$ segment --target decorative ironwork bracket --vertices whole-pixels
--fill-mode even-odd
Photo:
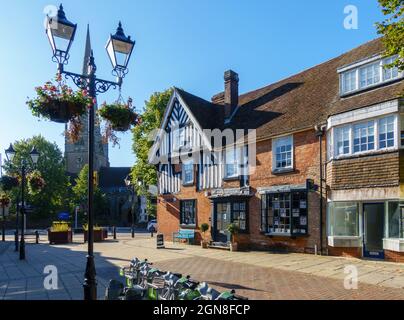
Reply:
[[[89,80],[91,79],[89,76],[77,74],[72,72],[62,71],[66,79],[71,79],[75,84],[75,85],[81,89],[87,89]],[[102,93],[100,94],[107,92],[110,88],[116,89],[116,88],[121,86],[121,82],[115,82],[94,78],[95,84],[95,92],[98,93]]]

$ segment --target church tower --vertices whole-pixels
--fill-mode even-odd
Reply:
[[[65,157],[68,174],[75,176],[79,174],[82,169],[88,162],[88,117],[86,115],[82,117],[82,123],[83,125],[80,136],[77,142],[73,144],[66,136],[65,141]],[[101,131],[99,124],[95,124],[95,148],[94,169],[98,172],[103,167],[109,167],[108,150],[108,142],[104,143],[102,138]],[[83,75],[88,75],[87,65],[90,57],[92,48],[91,46],[90,31],[88,26],[87,30],[87,34],[85,52],[83,66]],[[97,105],[95,107],[97,111]]]

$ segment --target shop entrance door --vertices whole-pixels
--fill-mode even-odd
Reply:
[[[231,205],[230,201],[225,203],[218,203],[214,206],[216,206],[216,223],[214,237],[214,241],[217,242],[226,243],[231,240],[230,239],[230,235],[228,231],[228,227],[231,222]]]
[[[384,259],[383,241],[384,235],[384,211],[385,207],[383,203],[373,203],[369,204],[364,204],[363,208],[364,240],[363,248],[364,252],[363,253],[364,257],[368,258],[379,259]]]

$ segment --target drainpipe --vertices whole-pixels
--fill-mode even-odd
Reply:
[[[320,208],[320,220],[319,224],[320,230],[319,228],[320,234],[320,249],[319,251],[321,256],[323,253],[323,194],[324,196],[323,187],[324,178],[323,167],[323,138],[326,132],[326,125],[316,125],[315,127],[316,135],[319,139],[320,159],[319,158],[320,163],[319,167],[320,175],[320,202],[319,200]]]

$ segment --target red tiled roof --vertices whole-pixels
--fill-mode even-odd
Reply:
[[[342,67],[373,56],[380,54],[384,51],[382,41],[378,38],[329,61],[316,66],[278,82],[257,90],[241,95],[239,99],[239,109],[228,126],[233,129],[257,129],[257,138],[262,138],[310,128],[326,121],[328,116],[394,99],[404,90],[404,80],[344,98],[340,98],[339,85],[339,77],[337,70]],[[213,113],[219,114],[222,106],[213,104],[198,97],[185,99],[197,119],[201,121],[202,126],[216,125],[218,121],[206,122],[206,117],[214,117],[211,112],[202,112],[198,107],[202,99],[205,107],[211,104]],[[218,119],[223,119],[222,115],[217,115]]]

